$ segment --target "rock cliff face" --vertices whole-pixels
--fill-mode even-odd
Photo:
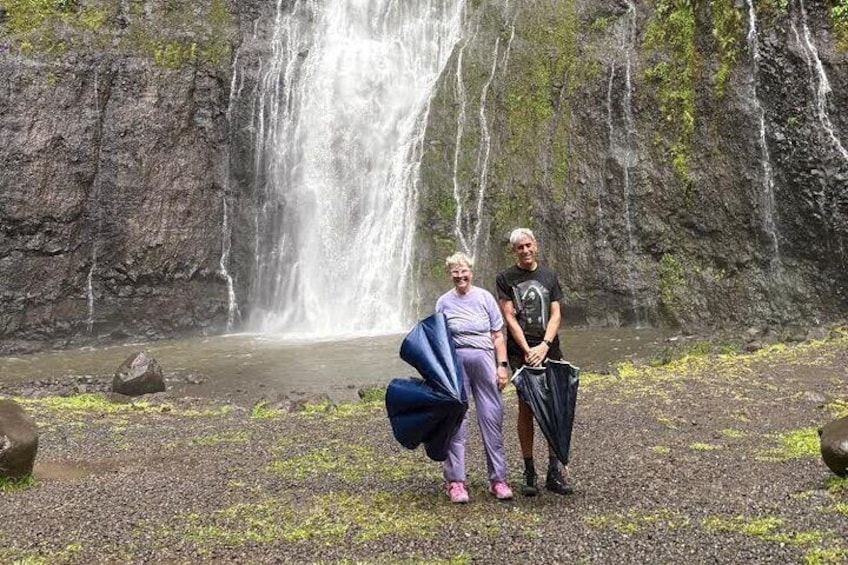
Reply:
[[[511,262],[505,239],[511,227],[525,224],[537,230],[544,260],[560,273],[567,295],[567,318],[573,323],[664,323],[692,325],[810,320],[845,312],[845,251],[848,205],[848,59],[844,2],[804,2],[732,1],[535,1],[515,3],[482,2],[469,18],[470,40],[461,45],[439,91],[428,133],[429,147],[422,169],[427,191],[421,210],[421,273],[438,272],[439,260],[453,249],[458,185],[462,210],[473,210],[483,185],[484,217],[464,216],[459,230],[473,230],[480,220],[485,235],[475,252],[484,259],[477,271],[484,281]],[[461,160],[453,161],[461,122]]]
[[[218,267],[222,248],[222,205],[227,176],[227,109],[232,18],[221,2],[201,3],[190,10],[152,2],[14,2],[4,2],[7,14],[0,25],[0,325],[1,351],[82,342],[99,338],[152,337],[205,328],[216,329],[226,323],[227,291]]]
[[[504,241],[511,227],[524,224],[538,231],[544,261],[558,271],[567,294],[567,320],[572,323],[727,324],[810,320],[845,314],[845,245],[848,234],[848,7],[840,1],[748,1],[478,0],[466,3],[466,34],[440,83],[430,111],[419,203],[417,275],[423,312],[444,285],[441,259],[456,248],[456,232],[479,232],[477,281],[489,287],[496,271],[512,262]],[[262,62],[267,57],[275,6],[269,2],[175,2],[83,0],[51,3],[5,0],[0,23],[0,351],[73,344],[98,339],[220,331],[250,309],[256,206],[261,206],[250,127]]]

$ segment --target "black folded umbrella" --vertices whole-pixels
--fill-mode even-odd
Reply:
[[[400,357],[417,369],[423,379],[395,378],[388,384],[385,401],[394,436],[404,446],[412,450],[423,443],[428,457],[436,461],[444,461],[447,456],[448,444],[462,421],[468,406],[464,388],[464,374],[451,340],[444,314],[434,314],[418,323],[402,342]]]
[[[568,463],[572,431],[576,407],[576,399],[579,382],[579,368],[565,362],[548,360],[546,365],[541,367],[524,366],[513,376],[512,381],[521,397],[529,406],[541,430],[560,462],[564,465]]]

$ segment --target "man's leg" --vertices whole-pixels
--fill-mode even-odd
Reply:
[[[567,466],[562,466],[562,472],[560,471],[558,459],[549,445],[548,448],[548,467],[545,486],[547,490],[560,494],[570,494],[574,492],[574,486],[567,480],[568,474]]]
[[[519,396],[518,403],[517,431],[524,464],[524,483],[521,488],[521,492],[526,496],[535,496],[538,492],[536,484],[536,473],[533,458],[534,428],[534,424],[532,412],[529,406]]]

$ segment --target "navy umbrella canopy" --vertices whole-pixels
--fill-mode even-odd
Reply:
[[[565,362],[548,360],[546,365],[541,367],[524,366],[513,376],[512,381],[521,397],[529,406],[540,428],[560,462],[564,465],[568,463],[572,432],[576,406],[576,399],[579,382],[579,368]]]
[[[464,373],[456,355],[444,314],[438,313],[422,320],[408,333],[400,348],[400,357],[415,368],[423,379],[395,378],[389,383],[386,393],[386,407],[394,436],[404,446],[412,450],[424,443],[427,456],[436,461],[444,461],[447,456],[448,444],[462,420],[468,407],[464,386]]]

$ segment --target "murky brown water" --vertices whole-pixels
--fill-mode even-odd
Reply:
[[[404,334],[399,334],[320,342],[285,341],[266,336],[239,334],[227,336],[162,341],[4,357],[0,357],[0,382],[13,383],[55,378],[89,376],[109,378],[124,359],[136,351],[145,350],[163,366],[171,393],[181,395],[277,400],[286,395],[312,395],[324,393],[337,400],[355,399],[358,387],[385,384],[393,377],[413,376],[415,371],[397,356]],[[646,357],[662,349],[669,334],[666,330],[622,328],[613,329],[569,328],[561,333],[564,351],[568,360],[586,370],[598,370],[611,363],[635,356]]]

